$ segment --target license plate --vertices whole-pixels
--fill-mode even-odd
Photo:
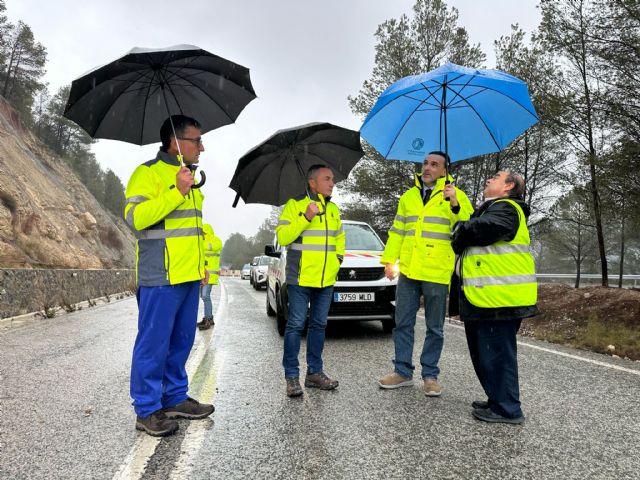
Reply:
[[[371,302],[375,301],[375,292],[334,292],[334,302]]]

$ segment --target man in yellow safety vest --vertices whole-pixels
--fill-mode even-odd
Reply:
[[[203,249],[205,260],[205,268],[208,273],[208,283],[200,286],[200,296],[203,302],[204,308],[204,315],[201,321],[197,323],[198,330],[206,330],[214,326],[213,313],[213,306],[211,298],[211,294],[212,286],[218,284],[220,264],[220,254],[222,247],[222,242],[220,238],[215,235],[212,226],[204,223],[203,228],[204,233],[203,244]]]
[[[472,403],[474,417],[482,421],[519,424],[524,421],[519,398],[519,391],[516,335],[522,319],[536,315],[537,287],[533,257],[530,252],[530,238],[526,223],[530,210],[524,200],[525,184],[522,176],[502,170],[485,183],[484,202],[472,216],[470,220],[459,224],[452,236],[452,247],[459,256],[457,268],[460,279],[460,317],[464,323],[471,359],[478,378],[487,396],[487,401],[476,401]]]
[[[414,334],[417,312],[420,306],[420,296],[424,297],[425,319],[427,328],[420,359],[424,394],[431,397],[441,396],[441,387],[437,380],[440,371],[438,365],[444,341],[444,326],[446,299],[454,265],[454,255],[450,243],[450,233],[456,223],[469,218],[473,209],[465,193],[451,183],[451,177],[446,177],[445,163],[447,159],[444,152],[435,151],[429,153],[423,162],[422,175],[415,175],[415,185],[401,196],[397,211],[381,261],[385,266],[385,274],[390,279],[397,275],[397,263],[399,259],[399,276],[396,292],[395,326],[393,336],[395,350],[394,371],[378,380],[380,388],[393,389],[412,385]]]
[[[303,392],[299,382],[299,364],[298,357],[302,334],[310,306],[310,312],[307,336],[307,370],[304,387],[331,390],[338,386],[338,381],[330,379],[324,372],[322,357],[328,313],[333,294],[333,288],[345,251],[345,236],[341,222],[339,208],[329,200],[335,183],[332,170],[327,166],[318,164],[310,167],[307,173],[308,193],[288,200],[279,219],[276,231],[279,244],[287,247],[286,277],[288,302],[288,317],[284,337],[283,365],[285,372],[286,392],[289,397],[299,397]]]
[[[197,318],[199,285],[207,283],[202,246],[202,208],[203,196],[199,189],[192,189],[194,178],[187,166],[196,164],[203,149],[200,125],[195,119],[181,115],[174,115],[163,123],[160,130],[162,145],[156,157],[136,168],[127,184],[124,217],[136,236],[136,265],[138,314],[138,331],[133,351],[130,392],[137,417],[135,427],[153,436],[166,436],[178,430],[178,423],[172,418],[202,419],[214,412],[214,405],[200,403],[187,395],[189,385],[185,365],[194,341]]]

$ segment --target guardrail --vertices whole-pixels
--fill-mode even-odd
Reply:
[[[564,283],[574,285],[576,277],[575,273],[570,274],[546,273],[538,273],[536,276],[539,283]],[[601,274],[597,274],[581,273],[580,278],[580,286],[589,286],[600,285],[602,276]],[[640,288],[640,275],[623,275],[623,287],[628,288]],[[610,286],[617,286],[619,281],[619,275],[611,274],[608,277]]]

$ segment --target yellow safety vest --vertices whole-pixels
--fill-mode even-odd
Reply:
[[[175,187],[176,175],[180,168],[180,163],[176,157],[160,150],[156,159],[147,162],[137,167],[129,180],[126,191],[125,220],[132,229],[137,239],[136,246],[136,270],[138,286],[158,286],[179,284],[204,278],[204,253],[202,249],[202,211],[203,195],[199,189],[192,189],[186,197]]]
[[[393,225],[389,231],[389,235],[381,261],[382,264],[394,263],[399,259],[401,273],[411,279],[449,285],[456,258],[451,247],[450,235],[453,227],[459,220],[468,220],[473,212],[473,208],[464,192],[456,187],[456,195],[460,208],[457,214],[452,212],[450,203],[444,199],[443,190],[445,183],[445,178],[438,179],[432,190],[429,200],[424,204],[422,198],[422,184],[419,179],[420,175],[416,174],[415,185],[401,196]]]
[[[345,248],[345,236],[342,226],[338,207],[330,201],[325,202],[324,196],[312,194],[310,198],[305,195],[288,200],[281,215],[276,229],[276,233],[279,244],[287,247],[286,280],[288,284],[310,287],[326,287],[334,284],[340,267],[338,255],[343,256]],[[317,203],[321,214],[316,215],[310,222],[304,217],[307,207],[313,200]]]
[[[204,231],[203,249],[205,258],[205,267],[209,274],[208,284],[214,285],[218,284],[220,265],[220,254],[222,247],[222,243],[221,239],[210,232],[205,224]]]
[[[467,248],[463,253],[461,277],[464,295],[471,304],[481,308],[517,307],[535,305],[537,301],[537,285],[534,260],[530,252],[530,239],[525,216],[520,206],[515,201],[508,199],[501,199],[496,202],[508,202],[516,208],[520,220],[518,229],[514,239],[508,242],[500,241],[488,246]]]

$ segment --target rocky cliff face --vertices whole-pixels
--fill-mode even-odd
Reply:
[[[23,127],[15,111],[0,97],[0,268],[96,268],[133,267],[135,259],[134,237],[122,219],[103,209],[63,160],[56,157]]]

